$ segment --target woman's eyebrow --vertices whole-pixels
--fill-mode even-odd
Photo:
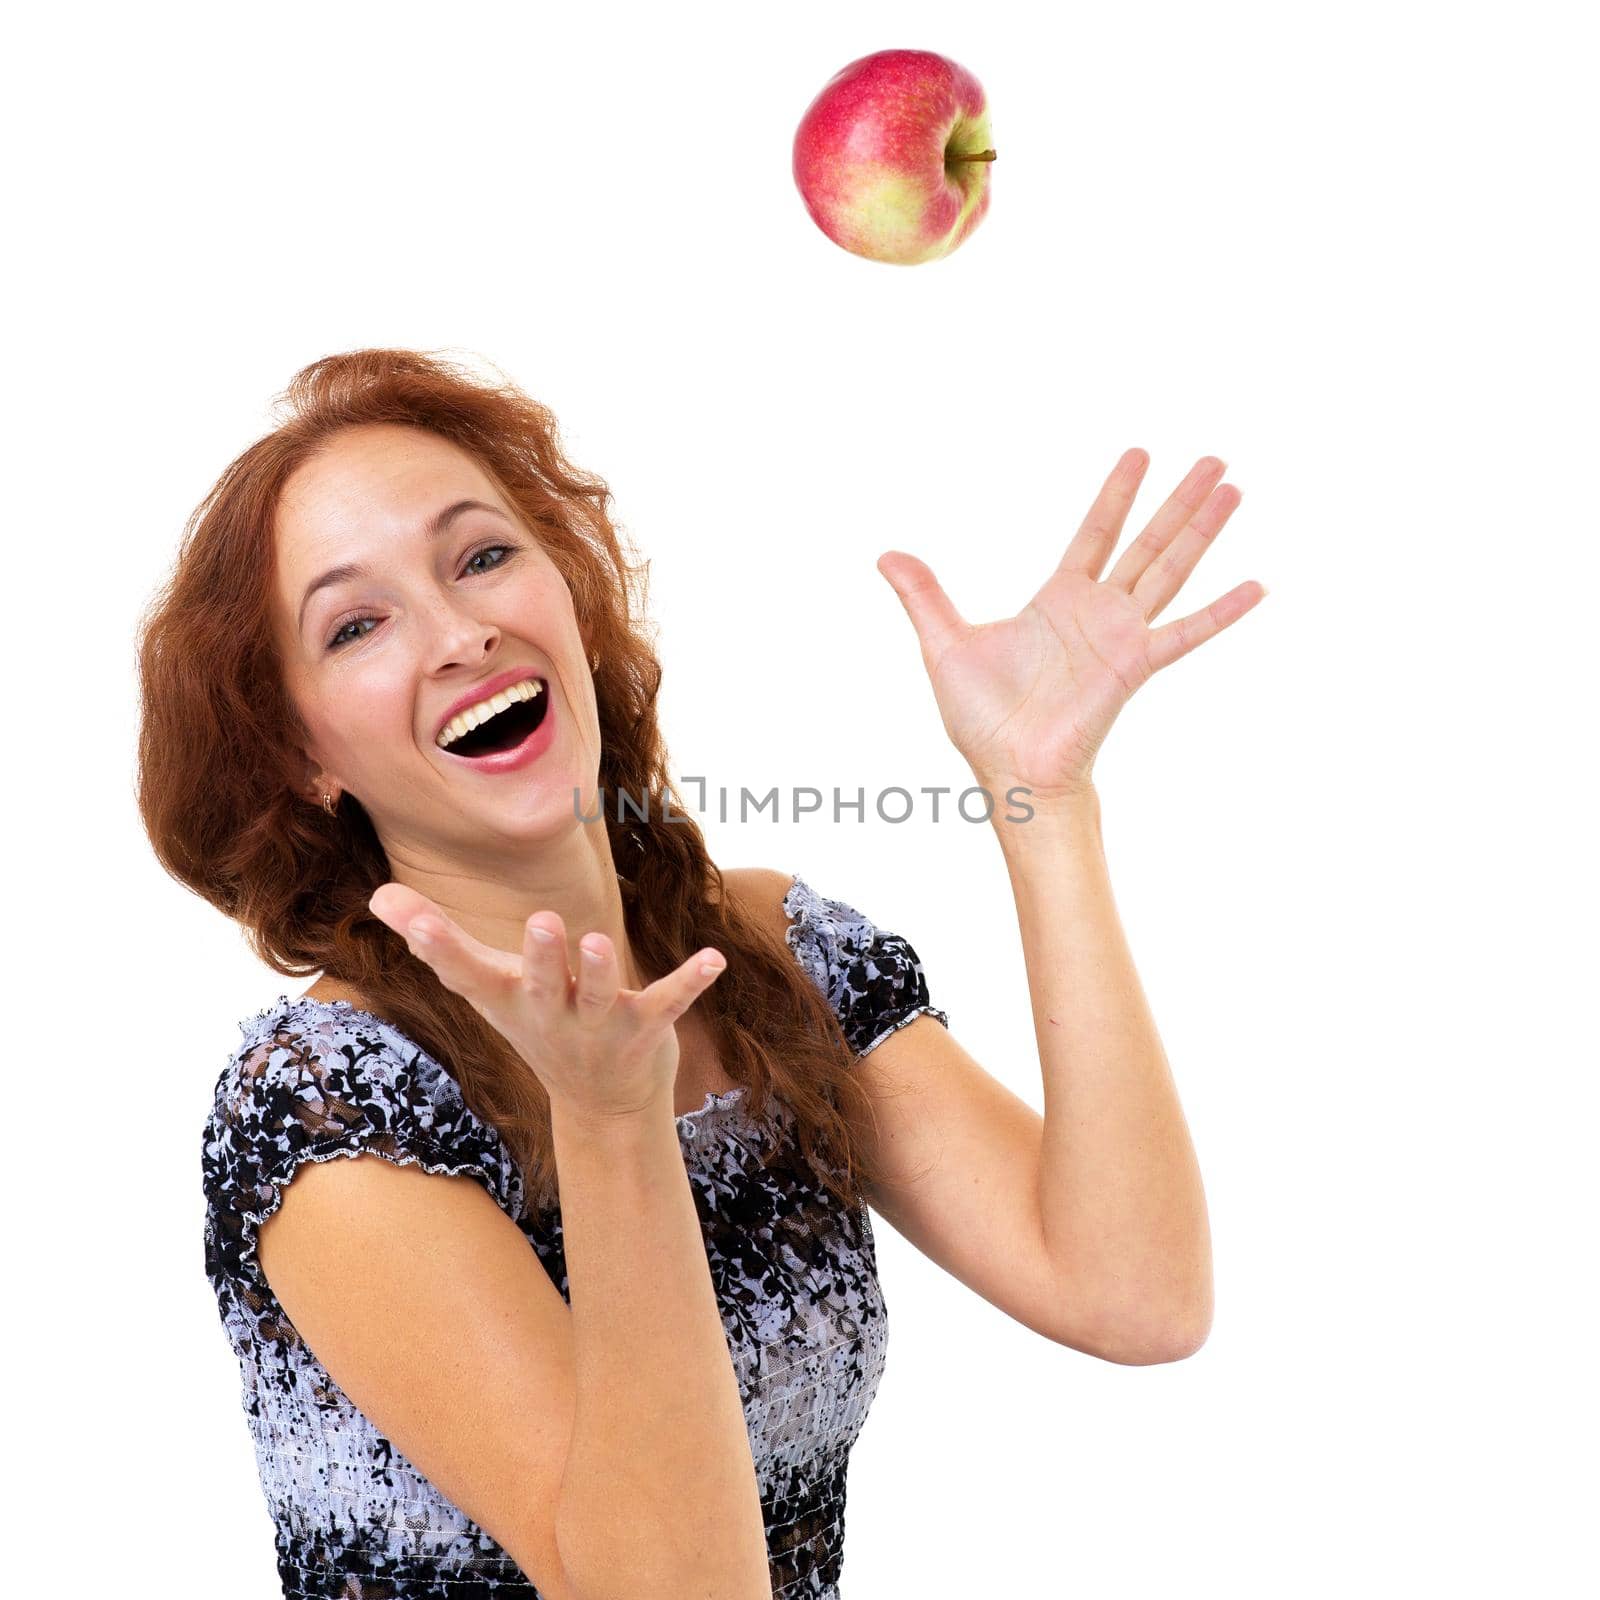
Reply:
[[[304,591],[297,621],[297,629],[302,631],[306,608],[312,596],[322,588],[351,579],[369,576],[371,569],[364,563],[345,563],[329,569],[310,583]],[[424,529],[426,537],[431,540],[443,534],[458,516],[469,510],[483,510],[504,518],[505,514],[500,509],[485,502],[469,498],[455,502],[434,516]]]

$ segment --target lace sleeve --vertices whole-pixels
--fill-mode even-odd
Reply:
[[[790,923],[785,936],[796,956],[831,1002],[849,1043],[858,1057],[866,1055],[889,1035],[925,1013],[948,1027],[947,1013],[932,1004],[923,967],[912,944],[902,936],[878,926],[852,905],[820,896],[798,876],[783,900]]]
[[[258,1229],[280,1207],[286,1187],[302,1164],[371,1153],[398,1165],[414,1164],[431,1173],[466,1174],[478,1182],[515,1218],[523,1206],[523,1175],[497,1131],[468,1108],[453,1077],[394,1027],[346,1003],[285,999],[282,1005],[246,1026],[246,1040],[221,1074],[204,1133],[202,1165],[207,1208],[206,1251],[208,1273],[263,1281],[256,1255]]]

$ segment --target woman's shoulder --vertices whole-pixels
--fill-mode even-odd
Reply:
[[[824,898],[798,873],[762,867],[723,869],[722,875],[730,896],[753,920],[770,931],[800,957],[803,965],[814,965],[806,958],[819,947],[835,948],[842,933],[870,934],[872,926],[854,907],[845,902]]]
[[[253,1257],[254,1228],[277,1208],[284,1188],[300,1165],[371,1152],[397,1165],[416,1164],[428,1171],[473,1175],[513,1216],[520,1210],[525,1187],[516,1159],[494,1126],[474,1113],[450,1070],[392,1023],[354,1003],[350,989],[321,983],[299,996],[280,995],[277,1001],[239,1024],[242,1035],[217,1080],[203,1133],[203,1176],[212,1214],[235,1220],[211,1223],[216,1235],[233,1241],[232,1267],[245,1268]]]
[[[882,930],[849,901],[826,897],[798,873],[759,867],[723,869],[723,876],[732,896],[752,915],[786,939],[790,946],[804,948],[820,940],[830,945],[868,943]]]
[[[721,869],[731,898],[754,918],[786,940],[790,947],[803,951],[820,944],[832,949],[864,947],[886,932],[848,901],[826,897],[798,873],[760,867]]]
[[[722,877],[731,898],[750,915],[779,934],[784,933],[790,924],[789,904],[792,890],[799,880],[794,873],[761,867],[722,868]]]
[[[947,1013],[932,1004],[923,964],[908,937],[875,922],[849,901],[825,896],[801,875],[763,868],[723,870],[732,894],[742,897],[750,912],[781,937],[832,1004],[847,1038],[860,1055],[868,1052],[891,1033],[925,1012],[948,1027]]]
[[[280,1096],[285,1092],[302,1099],[314,1088],[347,1096],[358,1081],[366,1094],[415,1098],[424,1088],[432,1099],[459,1099],[459,1088],[450,1072],[397,1026],[365,1005],[363,996],[347,986],[324,980],[299,994],[280,993],[274,1002],[238,1022],[240,1037],[218,1079],[218,1108]]]

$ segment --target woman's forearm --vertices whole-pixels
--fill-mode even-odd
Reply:
[[[1074,1304],[1094,1308],[1103,1321],[1106,1344],[1136,1362],[1165,1360],[1188,1353],[1205,1339],[1213,1312],[1211,1247],[1202,1179],[1172,1075],[1116,911],[1102,843],[1099,795],[1088,787],[1035,808],[1035,815],[1021,823],[996,819],[1018,915],[1044,1083],[1045,1121],[1041,1157],[1040,1198],[1046,1242]]]
[[[573,1121],[554,1108],[552,1120],[575,1351],[575,1412],[556,1522],[563,1558],[585,1595],[709,1596],[763,1600],[771,1593],[764,1519],[742,1407],[670,1099],[643,1115],[601,1124]]]

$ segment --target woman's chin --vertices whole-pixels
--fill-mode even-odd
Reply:
[[[535,766],[502,776],[499,782],[474,783],[471,794],[462,797],[462,814],[493,817],[526,839],[557,837],[569,829],[576,830],[599,818],[601,808],[594,776],[556,766]]]

